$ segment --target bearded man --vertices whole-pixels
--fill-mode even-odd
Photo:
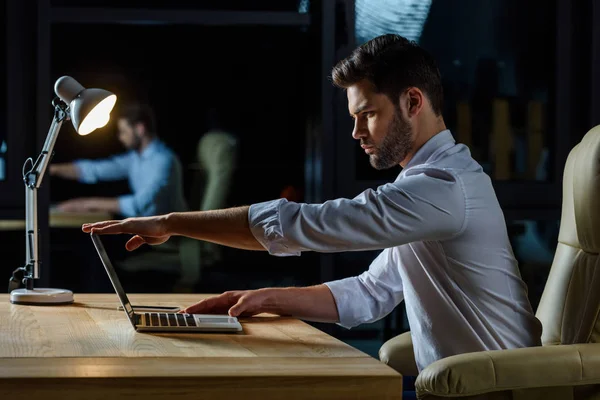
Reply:
[[[174,234],[248,250],[265,250],[274,255],[300,255],[303,251],[331,252],[383,250],[362,275],[308,287],[274,288],[228,292],[201,301],[184,310],[189,313],[228,313],[232,316],[244,316],[267,312],[315,321],[337,323],[348,328],[382,319],[401,302],[405,302],[418,371],[436,360],[461,353],[534,346],[540,344],[541,325],[534,315],[509,242],[504,216],[497,200],[491,181],[464,145],[456,144],[442,117],[443,93],[440,72],[433,57],[416,44],[400,36],[388,34],[376,38],[362,45],[333,68],[333,83],[347,91],[349,113],[354,120],[353,138],[359,141],[374,168],[382,169],[400,165],[404,168],[395,181],[362,193],[352,199],[339,198],[320,204],[301,204],[281,199],[244,207],[204,212],[180,213],[84,225],[83,231],[101,234],[133,234],[126,246],[130,251],[144,244],[161,244]]]

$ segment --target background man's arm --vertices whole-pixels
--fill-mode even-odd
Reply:
[[[79,180],[80,178],[79,170],[74,163],[61,163],[57,164],[50,164],[50,175],[57,176],[66,179],[75,180]]]

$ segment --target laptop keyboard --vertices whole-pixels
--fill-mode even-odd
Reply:
[[[144,316],[145,316],[146,326],[156,327],[160,327],[171,326],[171,327],[180,326],[186,327],[187,326],[195,327],[197,326],[196,322],[194,318],[191,314],[169,313],[145,313]]]

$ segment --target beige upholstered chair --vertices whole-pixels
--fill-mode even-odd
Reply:
[[[201,211],[220,209],[228,207],[228,197],[232,189],[234,173],[237,167],[238,147],[237,138],[232,134],[223,131],[213,130],[203,135],[198,144],[197,151],[198,164],[194,166],[196,173],[195,192],[192,196],[192,208]],[[209,267],[218,263],[222,260],[222,246],[211,243],[183,237],[180,246],[181,263],[182,267],[179,288],[197,284],[201,279],[202,267]]]
[[[418,376],[415,383],[418,399],[438,399],[452,397],[472,399],[600,399],[600,171],[600,125],[588,132],[582,140],[570,153],[564,170],[562,214],[558,245],[546,285],[536,315],[543,325],[542,347],[469,353],[445,358],[426,367]],[[405,375],[416,375],[417,371],[414,360],[409,332],[387,341],[380,350],[380,359]]]

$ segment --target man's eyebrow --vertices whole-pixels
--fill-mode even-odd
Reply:
[[[354,113],[350,113],[350,116],[358,115],[359,114],[366,109],[370,107],[370,105],[368,104],[364,104],[360,106],[355,110],[354,109]]]

